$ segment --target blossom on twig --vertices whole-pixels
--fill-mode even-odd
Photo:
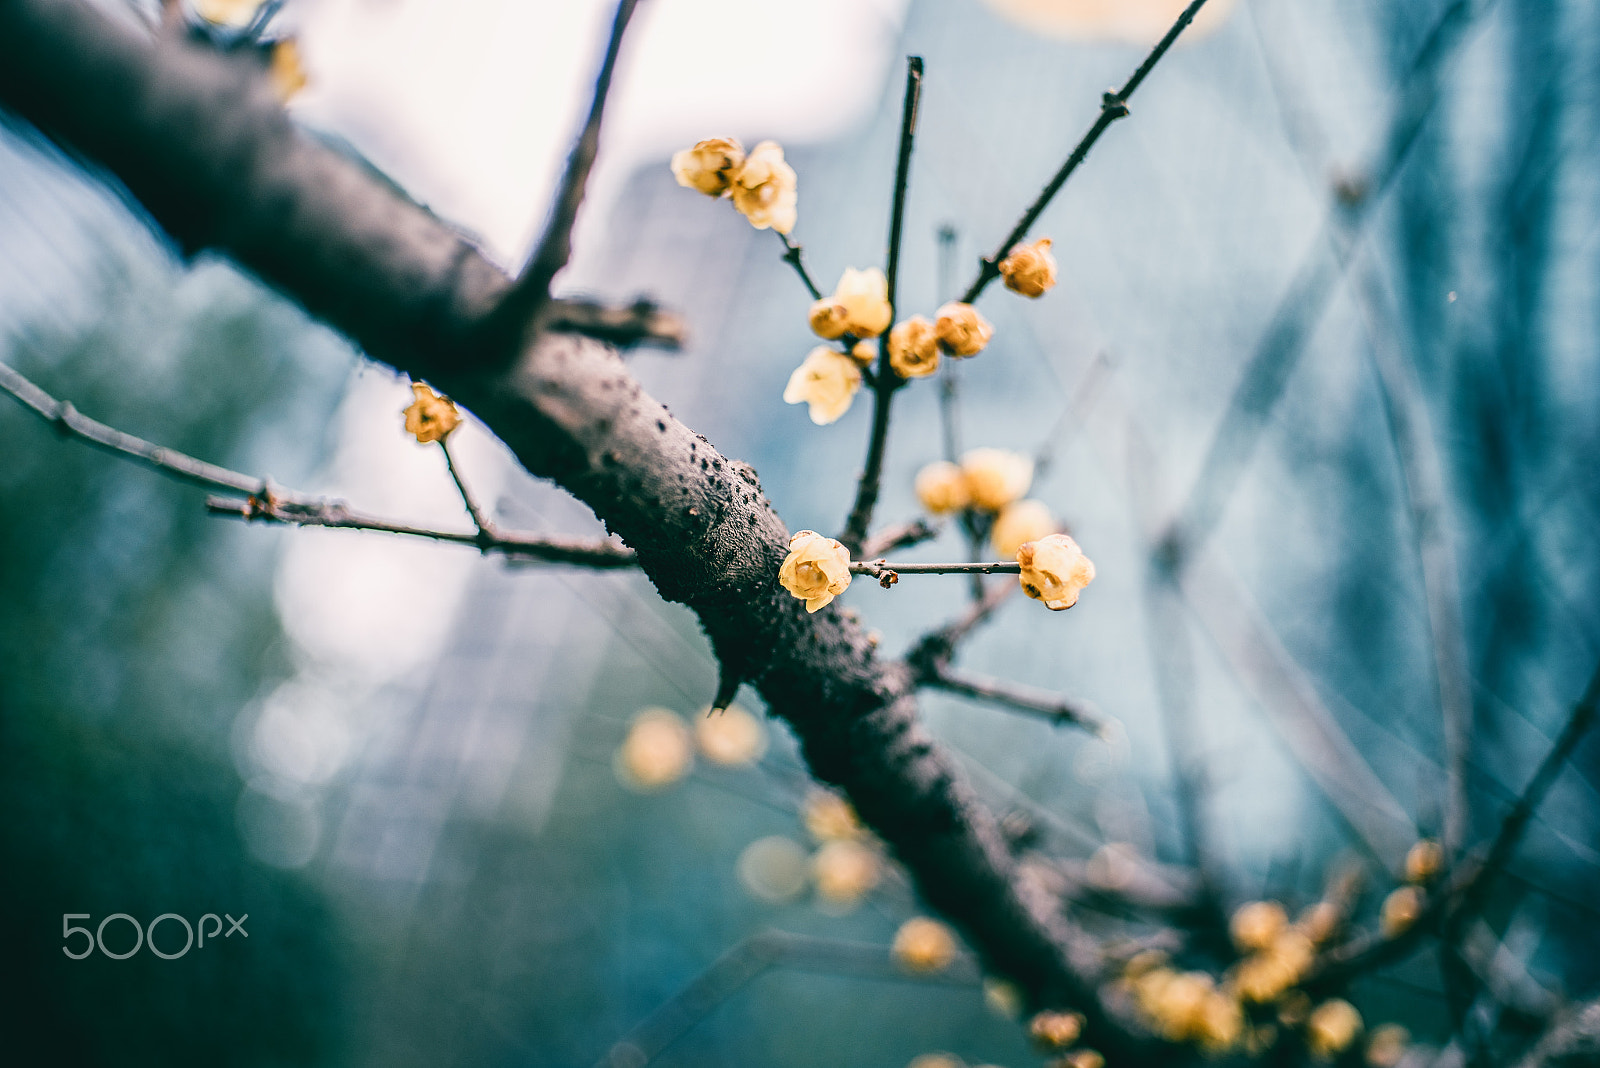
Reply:
[[[852,579],[849,552],[838,540],[823,537],[815,531],[803,530],[791,537],[789,552],[780,568],[779,581],[794,596],[805,601],[807,610],[813,613],[828,604],[848,587]]]
[[[729,190],[734,206],[757,229],[771,228],[786,236],[793,228],[797,218],[797,179],[794,169],[785,162],[781,146],[776,141],[763,141],[756,146],[732,174]]]
[[[901,377],[908,379],[933,374],[939,366],[940,356],[934,324],[922,315],[914,315],[892,327],[887,342],[891,368]]]
[[[1057,283],[1057,264],[1050,252],[1051,238],[1041,238],[1032,244],[1016,246],[1009,255],[997,265],[1006,288],[1030,298],[1040,297]]]
[[[970,357],[983,350],[993,335],[992,325],[969,303],[951,302],[940,307],[936,313],[935,328],[940,348],[946,353],[955,357]]]
[[[745,153],[739,141],[731,138],[713,138],[698,142],[692,147],[676,153],[671,160],[672,173],[680,185],[692,188],[710,197],[721,197],[728,192],[734,176],[745,161]]]
[[[1081,590],[1094,580],[1095,574],[1094,566],[1071,537],[1063,534],[1053,534],[1034,542],[1026,543],[1019,548],[1015,558],[1021,567],[1020,582],[1025,593],[1031,598],[1039,600],[1052,610],[1065,610],[1076,604]]]
[[[448,398],[437,394],[425,383],[413,383],[414,401],[404,412],[404,429],[415,436],[418,442],[424,444],[443,440],[462,422],[458,409]]]
[[[790,377],[783,395],[785,402],[792,404],[804,402],[808,404],[810,417],[816,425],[827,425],[837,420],[847,411],[862,382],[861,368],[852,357],[826,346],[820,346],[813,349]]]
[[[967,487],[972,507],[985,511],[998,512],[1027,492],[1033,478],[1033,465],[1030,459],[1020,454],[1001,449],[985,447],[970,450],[961,457],[961,468]]]

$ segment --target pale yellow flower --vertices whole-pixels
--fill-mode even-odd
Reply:
[[[788,555],[780,568],[779,581],[794,596],[805,601],[808,612],[815,612],[828,604],[849,586],[852,578],[848,550],[837,540],[824,537],[813,531],[802,530],[791,538]]]
[[[1230,922],[1230,932],[1235,946],[1242,952],[1266,951],[1288,927],[1288,917],[1282,905],[1274,901],[1254,901],[1241,906],[1233,915]]]
[[[834,911],[847,911],[855,907],[878,883],[881,877],[881,864],[876,851],[856,840],[841,839],[825,843],[812,858],[812,873],[818,894],[824,905]]]
[[[735,208],[757,229],[771,228],[782,234],[788,234],[794,227],[797,216],[797,178],[793,169],[784,161],[782,148],[775,141],[765,141],[758,144],[732,174],[729,189]]]
[[[1104,1056],[1096,1050],[1088,1048],[1084,1048],[1070,1052],[1053,1063],[1052,1068],[1105,1068],[1106,1061]]]
[[[759,759],[766,751],[767,741],[765,728],[755,716],[738,705],[730,705],[721,712],[700,716],[695,727],[696,741],[701,753],[713,763],[726,766],[746,764]]]
[[[720,197],[728,192],[733,178],[745,162],[745,154],[741,143],[731,138],[713,138],[698,142],[693,147],[677,152],[671,159],[671,170],[679,184],[712,197]]]
[[[1070,1048],[1081,1035],[1085,1020],[1083,1015],[1075,1012],[1041,1011],[1030,1019],[1028,1027],[1029,1034],[1036,1044],[1046,1050],[1056,1050]]]
[[[900,377],[908,379],[933,374],[938,368],[940,356],[933,324],[922,315],[915,315],[893,326],[888,338],[890,365]]]
[[[1380,912],[1380,930],[1385,937],[1394,937],[1413,926],[1421,914],[1423,907],[1423,894],[1417,887],[1408,885],[1400,887],[1387,896],[1382,905]]]
[[[1303,977],[1313,963],[1315,950],[1311,940],[1296,928],[1286,928],[1278,933],[1269,946],[1239,962],[1230,973],[1231,986],[1244,1001],[1263,1003],[1275,1000]]]
[[[616,757],[615,768],[619,779],[632,789],[643,791],[659,790],[679,780],[691,770],[693,765],[693,751],[688,727],[677,714],[661,708],[646,708],[635,716]]]
[[[891,954],[896,963],[910,972],[927,974],[942,971],[956,958],[957,946],[954,934],[948,926],[936,920],[924,917],[916,917],[903,924],[896,933],[891,946]]]
[[[890,325],[892,312],[888,298],[886,277],[881,269],[875,267],[862,270],[851,268],[845,269],[830,299],[844,309],[847,332],[859,338],[877,337]]]
[[[968,491],[971,506],[985,511],[998,512],[1027,492],[1033,476],[1033,463],[1027,457],[1006,450],[985,447],[970,450],[961,458],[961,467]]]
[[[955,357],[969,357],[978,353],[987,345],[993,334],[993,327],[972,305],[959,302],[950,302],[940,307],[936,313],[935,328],[939,345],[944,352]]]
[[[1341,1053],[1352,1044],[1362,1029],[1363,1021],[1358,1011],[1349,1002],[1336,998],[1324,1002],[1313,1011],[1307,1023],[1306,1032],[1307,1043],[1313,1055],[1321,1059],[1330,1059]]]
[[[308,84],[308,78],[304,69],[297,44],[292,38],[285,38],[275,43],[271,51],[268,71],[270,80],[280,99],[286,103]]]
[[[827,425],[837,420],[848,410],[862,382],[861,368],[850,356],[824,345],[812,349],[800,366],[793,372],[782,397],[789,404],[808,403],[811,420],[818,425]]]
[[[963,1062],[958,1058],[950,1054],[942,1052],[919,1054],[905,1068],[966,1068]]]
[[[1193,1022],[1193,1037],[1199,1042],[1205,1052],[1214,1055],[1225,1053],[1239,1044],[1243,1036],[1245,1025],[1243,1009],[1236,999],[1219,990],[1210,990]]]
[[[1081,590],[1094,580],[1095,574],[1094,566],[1071,537],[1063,534],[1053,534],[1034,542],[1026,543],[1018,549],[1016,558],[1021,567],[1020,584],[1029,597],[1042,601],[1051,610],[1058,611],[1070,608],[1077,602]]]
[[[877,346],[870,340],[860,340],[855,343],[850,350],[850,354],[857,364],[863,367],[871,366],[877,354]]]
[[[1429,882],[1438,875],[1443,865],[1443,849],[1437,841],[1430,839],[1423,839],[1414,844],[1409,850],[1405,859],[1405,878],[1408,882],[1422,884]]]
[[[1405,1027],[1390,1023],[1374,1028],[1369,1037],[1365,1057],[1367,1064],[1373,1068],[1395,1068],[1404,1057],[1410,1042],[1410,1033]]]
[[[926,465],[919,471],[914,484],[915,491],[924,508],[935,515],[964,509],[970,501],[967,478],[962,469],[955,464],[944,461],[937,461]]]
[[[850,803],[838,794],[824,790],[813,790],[803,805],[802,818],[807,830],[819,841],[864,838],[866,833]]]
[[[1054,286],[1057,279],[1057,264],[1050,251],[1052,243],[1051,238],[1042,238],[1031,244],[1015,246],[1010,254],[998,264],[998,268],[1006,288],[1030,298],[1037,298]]]
[[[741,884],[754,896],[774,904],[792,901],[805,889],[808,876],[808,856],[800,844],[782,836],[769,836],[754,841],[741,852],[736,867]]]
[[[415,436],[419,443],[429,443],[443,440],[460,424],[461,418],[456,406],[447,398],[437,394],[424,383],[413,383],[414,403],[404,410],[404,429]]]
[[[1002,509],[991,528],[989,540],[999,559],[1014,558],[1023,543],[1041,539],[1057,531],[1057,524],[1048,507],[1041,501],[1029,499],[1013,502]]]
[[[827,340],[838,339],[848,332],[848,312],[844,305],[829,297],[825,297],[813,303],[808,316],[809,326],[814,333]]]
[[[195,0],[195,11],[202,19],[215,25],[238,29],[243,29],[249,26],[256,16],[264,0]]]

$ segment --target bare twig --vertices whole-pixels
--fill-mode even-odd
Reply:
[[[439,441],[446,459],[448,471],[460,494],[462,501],[480,536],[486,539],[492,539],[496,532],[493,523],[481,509],[464,481],[455,453],[450,444],[451,435],[447,435]]]
[[[773,229],[772,232],[779,237],[786,250],[781,258],[792,266],[814,300],[822,299],[823,293],[814,282],[804,265],[803,258],[803,247],[795,243],[783,232]]]
[[[1578,1005],[1548,1030],[1517,1064],[1515,1068],[1551,1068],[1591,1066],[1600,1060],[1600,998]]]
[[[924,516],[912,520],[888,526],[867,537],[863,543],[861,552],[864,557],[873,558],[880,557],[894,550],[913,546],[936,537],[940,534],[941,528],[931,523]]]
[[[886,451],[893,393],[906,382],[891,366],[886,331],[879,341],[879,353],[874,381],[874,407],[871,433],[854,503],[839,540],[854,554],[858,553],[869,529],[881,487],[881,474]],[[923,66],[921,57],[912,56],[907,58],[907,74],[888,242],[886,274],[891,329],[896,316],[899,260],[910,163],[920,100]]]
[[[1100,113],[1095,122],[1069,155],[1067,159],[1025,212],[994,254],[981,262],[980,272],[961,299],[971,304],[999,274],[999,264],[1028,232],[1044,210],[1081,163],[1101,136],[1115,121],[1128,115],[1127,101],[1196,15],[1207,0],[1193,0],[1180,14],[1172,26],[1120,89],[1103,94]]]
[[[922,685],[1005,706],[1018,711],[1038,716],[1056,725],[1071,725],[1087,730],[1103,739],[1108,739],[1112,727],[1102,712],[1091,702],[1058,694],[1050,691],[990,676],[957,670],[941,664],[919,679]]]
[[[1021,568],[1016,561],[932,563],[892,563],[882,559],[867,561],[851,561],[850,566],[851,573],[868,575],[876,580],[886,589],[897,583],[901,574],[958,574],[979,575],[1002,574],[1020,574]]]

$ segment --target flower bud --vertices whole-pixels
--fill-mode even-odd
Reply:
[[[1053,534],[1037,541],[1026,543],[1019,548],[1016,558],[1021,567],[1020,582],[1025,593],[1030,597],[1044,602],[1047,608],[1058,611],[1070,608],[1077,602],[1081,589],[1093,581],[1095,574],[1094,566],[1071,537],[1063,534]]]
[[[890,325],[892,312],[887,293],[887,280],[882,270],[875,268],[860,270],[846,267],[830,299],[844,309],[846,331],[858,338],[869,338],[878,336]]]
[[[995,553],[1001,559],[1014,558],[1023,543],[1039,540],[1057,531],[1057,524],[1049,509],[1043,502],[1029,499],[1012,502],[1001,510],[990,531],[989,538]]]
[[[1028,458],[1016,453],[994,448],[978,448],[966,452],[961,459],[961,466],[967,485],[971,507],[996,513],[1025,494],[1033,478],[1033,464]]]
[[[993,334],[993,327],[972,305],[959,302],[950,302],[940,307],[936,313],[935,328],[940,347],[945,353],[957,357],[970,357],[981,351],[986,346]]]
[[[415,436],[419,443],[429,443],[443,440],[460,424],[461,418],[456,406],[447,398],[437,394],[424,383],[413,383],[414,403],[404,410],[404,429]]]
[[[1386,1024],[1373,1029],[1368,1040],[1365,1059],[1370,1068],[1396,1068],[1404,1058],[1410,1042],[1410,1034],[1405,1027],[1395,1024]]]
[[[789,234],[797,219],[797,178],[795,172],[784,160],[782,147],[773,141],[764,141],[757,145],[733,173],[728,188],[735,208],[757,229],[771,228],[782,234]]]
[[[1423,894],[1417,887],[1408,885],[1400,887],[1387,896],[1382,905],[1380,912],[1380,931],[1386,937],[1394,937],[1413,926],[1420,916],[1423,906]]]
[[[1405,880],[1412,883],[1423,884],[1430,882],[1440,871],[1443,865],[1443,852],[1439,843],[1431,839],[1423,839],[1414,844],[1409,850],[1405,859]]]
[[[1350,1046],[1361,1031],[1363,1022],[1359,1012],[1348,1002],[1341,999],[1330,999],[1317,1007],[1308,1020],[1306,1032],[1307,1043],[1313,1055],[1321,1059],[1332,1059]]]
[[[924,917],[915,917],[901,926],[893,939],[891,954],[898,965],[910,972],[927,974],[942,971],[954,960],[957,950],[955,936],[948,926],[938,921]]]
[[[894,326],[888,337],[889,364],[897,374],[906,379],[933,374],[938,368],[940,357],[933,323],[918,314]]]
[[[1032,244],[1015,246],[1010,254],[998,264],[998,268],[1006,288],[1030,298],[1037,298],[1054,286],[1057,278],[1057,265],[1050,251],[1052,243],[1050,238],[1041,238]]]
[[[877,356],[877,346],[870,340],[860,340],[853,345],[850,351],[850,355],[860,367],[869,367]]]
[[[1041,1011],[1029,1021],[1029,1034],[1036,1044],[1046,1050],[1066,1049],[1072,1046],[1081,1035],[1085,1019],[1082,1014],[1073,1012]]]
[[[809,324],[812,331],[820,337],[834,341],[848,332],[848,312],[844,306],[829,296],[814,302],[809,313]]]
[[[852,358],[834,349],[820,346],[811,350],[801,365],[792,373],[783,395],[785,402],[792,404],[804,402],[808,404],[810,417],[816,425],[826,425],[836,421],[849,409],[854,395],[860,388],[862,380],[861,370]]]
[[[671,169],[678,183],[712,197],[720,197],[729,190],[733,176],[745,162],[745,155],[742,145],[734,138],[713,138],[699,142],[691,148],[677,152],[671,159]]]
[[[919,471],[915,481],[915,491],[924,508],[936,515],[964,509],[970,501],[967,479],[961,467],[946,461],[937,461],[926,465]]]

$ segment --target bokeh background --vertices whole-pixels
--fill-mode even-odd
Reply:
[[[715,666],[691,616],[634,576],[508,565],[464,549],[347,532],[254,527],[205,515],[202,493],[86,449],[9,402],[0,405],[0,856],[5,952],[17,978],[0,1013],[26,1063],[421,1065],[643,1063],[616,1044],[740,940],[776,928],[840,949],[771,969],[735,989],[652,1064],[897,1065],[939,1048],[973,1063],[1038,1063],[969,968],[928,982],[858,965],[920,907],[893,869],[857,904],[830,903],[777,867],[751,883],[750,843],[780,836],[769,862],[817,848],[801,816],[810,788],[788,735],[769,723],[760,759],[728,767],[702,756],[677,782],[648,792],[618,772],[618,752],[639,709],[663,708],[693,723],[715,688]],[[1100,571],[1075,612],[1050,617],[1018,598],[962,652],[962,665],[1090,699],[1124,728],[1110,744],[957,698],[928,694],[924,714],[993,806],[1031,822],[1048,852],[1093,875],[1122,849],[1167,863],[1183,859],[1173,755],[1204,763],[1214,780],[1207,811],[1234,901],[1269,893],[1302,905],[1360,848],[1278,728],[1290,697],[1325,708],[1382,783],[1371,807],[1395,842],[1438,831],[1443,783],[1439,698],[1415,532],[1374,361],[1375,340],[1411,369],[1440,466],[1471,681],[1474,837],[1490,834],[1566,717],[1600,651],[1596,338],[1600,324],[1600,11],[1577,0],[1500,0],[1474,9],[1393,183],[1366,191],[1362,222],[1216,532],[1194,566],[1225,599],[1199,599],[1177,617],[1193,662],[1180,677],[1192,730],[1175,748],[1156,681],[1172,668],[1149,592],[1151,531],[1180,504],[1250,356],[1304,267],[1327,258],[1326,220],[1349,210],[1417,83],[1414,60],[1449,5],[1436,0],[1211,0],[1212,14],[1168,57],[1037,227],[1055,240],[1062,283],[1041,302],[986,295],[997,340],[960,370],[961,442],[1052,454],[1033,492],[1068,523]],[[779,395],[809,346],[805,294],[768,233],[672,182],[667,156],[707,135],[782,140],[800,177],[800,239],[819,283],[882,260],[906,53],[928,65],[907,222],[902,307],[927,313],[964,283],[1180,5],[1086,0],[647,0],[633,33],[567,289],[622,300],[643,292],[685,312],[694,334],[685,352],[629,357],[647,387],[727,454],[751,461],[790,527],[835,528],[848,509],[871,406],[820,429]],[[439,455],[400,433],[408,385],[223,261],[182,262],[116,189],[7,116],[0,126],[0,358],[96,419],[203,458],[392,517],[460,528],[466,520]],[[370,161],[513,269],[537,232],[611,15],[602,3],[290,0],[274,25],[296,37],[310,82],[290,106],[303,123]],[[1590,738],[1549,797],[1487,918],[1525,990],[1595,993],[1599,744]],[[64,959],[57,924],[67,914],[249,913],[248,932],[173,960]],[[461,442],[467,475],[508,527],[598,531],[586,509],[521,473],[480,426]],[[892,653],[963,606],[962,581],[927,577],[845,595]],[[942,454],[937,388],[920,384],[900,396],[880,517],[914,516],[913,473]],[[1437,966],[1424,954],[1356,991],[1369,1021],[1400,1019],[1424,1042],[1445,1030]],[[1272,688],[1248,664],[1277,656],[1299,688]],[[953,530],[910,556],[947,560],[963,550]],[[1389,878],[1370,863],[1369,922]]]

